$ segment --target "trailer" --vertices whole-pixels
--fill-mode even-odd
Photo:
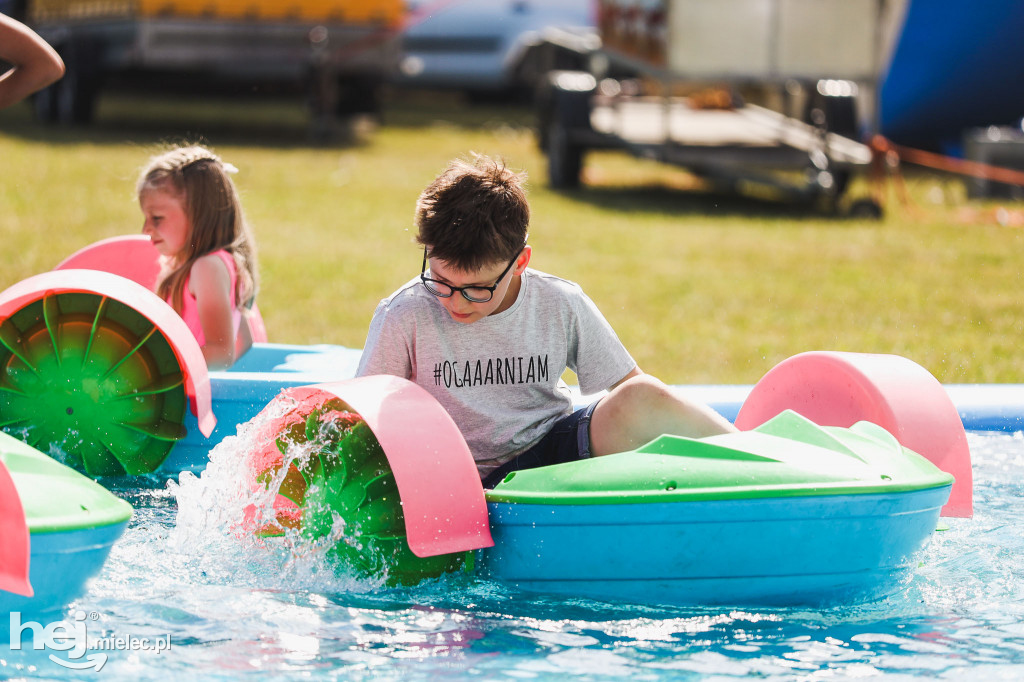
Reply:
[[[15,0],[16,12],[60,53],[68,69],[64,78],[35,97],[35,114],[43,122],[87,123],[93,118],[97,94],[104,89],[171,92],[186,94],[263,94],[307,97],[314,117],[376,111],[381,87],[393,71],[399,57],[398,37],[404,13],[403,0]]]
[[[564,33],[550,39],[560,52],[573,51],[582,69],[552,71],[537,99],[539,143],[547,158],[550,185],[556,188],[579,187],[588,150],[614,149],[684,168],[725,190],[827,205],[835,209],[854,174],[868,170],[874,161],[871,148],[861,141],[877,129],[878,85],[900,28],[907,0],[600,0],[598,21],[599,37]],[[880,216],[880,208],[872,201],[855,202],[854,211]]]

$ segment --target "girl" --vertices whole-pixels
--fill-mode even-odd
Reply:
[[[226,369],[252,344],[247,325],[242,324],[242,315],[252,307],[258,285],[254,242],[243,215],[237,191],[228,174],[237,170],[203,147],[191,146],[175,149],[153,158],[141,175],[137,185],[137,192],[144,219],[143,231],[160,254],[161,270],[155,291],[180,314],[195,336],[211,369]]]

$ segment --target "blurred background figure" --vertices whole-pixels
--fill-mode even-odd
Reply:
[[[33,31],[23,24],[5,15],[0,14],[0,63],[0,72],[0,109],[7,107],[20,101],[29,95],[59,80],[65,72],[65,66],[56,51]]]

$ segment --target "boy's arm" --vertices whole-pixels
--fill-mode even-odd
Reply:
[[[11,69],[0,75],[0,109],[7,107],[20,101],[27,96],[55,82],[63,76],[65,68],[63,62],[54,49],[28,27],[9,17],[0,14],[0,59],[13,65]]]

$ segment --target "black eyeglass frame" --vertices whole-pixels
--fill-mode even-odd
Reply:
[[[475,303],[485,303],[492,300],[495,291],[505,276],[512,268],[522,253],[522,249],[517,253],[498,277],[492,286],[477,285],[460,287],[454,286],[442,281],[425,276],[427,261],[427,247],[424,248],[423,262],[421,268],[420,279],[427,291],[439,298],[448,298],[458,292],[468,301]],[[474,298],[465,292],[470,289],[488,290],[489,294],[486,299]],[[449,294],[444,294],[431,288],[427,282],[439,285],[451,290]]]

